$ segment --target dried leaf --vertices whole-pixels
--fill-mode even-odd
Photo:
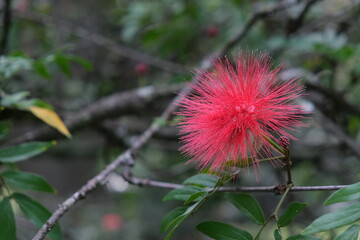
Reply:
[[[37,117],[49,125],[55,128],[64,135],[68,137],[69,139],[71,136],[71,135],[69,131],[63,122],[57,114],[53,111],[49,109],[32,106],[33,107],[29,107],[29,111],[30,111]]]

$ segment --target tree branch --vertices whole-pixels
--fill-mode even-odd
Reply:
[[[316,1],[315,0],[311,0],[306,2],[305,6],[297,18],[293,19],[289,19],[289,20],[287,23],[287,35],[293,34],[295,32],[302,26],[307,12],[308,12],[314,3],[316,3]]]

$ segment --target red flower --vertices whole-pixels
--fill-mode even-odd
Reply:
[[[274,156],[275,147],[268,142],[267,138],[275,142],[279,135],[296,139],[285,130],[293,130],[297,127],[306,125],[299,120],[303,117],[301,107],[294,100],[303,95],[304,88],[298,84],[298,78],[287,81],[279,81],[278,76],[281,66],[271,70],[271,59],[267,54],[240,53],[235,62],[235,66],[232,66],[228,59],[215,61],[212,71],[206,72],[199,72],[198,79],[193,85],[193,93],[180,102],[181,111],[177,114],[185,117],[179,125],[182,143],[185,144],[179,149],[187,156],[193,157],[190,161],[196,162],[201,169],[208,167],[212,170],[223,171],[229,163],[235,165],[239,160],[243,164],[257,164],[260,159]]]

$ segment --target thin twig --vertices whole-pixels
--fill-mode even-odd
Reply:
[[[287,177],[287,183],[288,185],[293,184],[292,179],[291,168],[292,164],[290,156],[290,152],[288,146],[286,146],[285,148],[284,146],[285,158],[284,156],[284,161],[286,165]]]
[[[307,1],[304,8],[303,9],[296,19],[289,20],[287,24],[287,33],[288,35],[292,34],[298,30],[303,24],[305,17],[307,13],[310,9],[313,4],[317,2],[314,0],[309,0],[311,1]]]
[[[275,192],[278,186],[261,186],[259,187],[224,187],[219,190],[219,191],[230,192]],[[334,191],[349,186],[347,185],[328,185],[324,186],[295,186],[290,189],[291,192],[315,191]]]
[[[152,187],[168,189],[175,189],[180,188],[185,186],[185,185],[159,181],[152,180],[148,179],[132,177],[128,177],[124,179],[130,183],[130,184],[135,185],[141,187]],[[279,186],[256,186],[254,187],[221,187],[216,191],[221,192],[271,192],[277,194]],[[291,192],[316,191],[333,191],[349,186],[347,185],[328,185],[324,186],[295,186],[290,189]]]

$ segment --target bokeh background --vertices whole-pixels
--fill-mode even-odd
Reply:
[[[280,77],[284,80],[300,75],[308,93],[301,101],[305,107],[313,112],[305,120],[309,126],[294,134],[300,139],[291,144],[294,185],[325,185],[348,184],[355,182],[359,171],[360,143],[359,127],[360,121],[360,15],[359,0],[295,1],[284,9],[261,15],[255,14],[278,5],[281,1],[257,0],[132,0],[79,0],[75,1],[29,0],[13,0],[11,27],[5,54],[9,56],[22,56],[25,62],[18,62],[19,69],[3,87],[7,92],[30,91],[32,96],[48,101],[64,120],[70,121],[91,110],[95,112],[108,111],[99,117],[90,116],[91,120],[81,122],[71,129],[73,139],[63,139],[49,128],[35,139],[58,139],[58,145],[40,156],[21,163],[19,169],[43,175],[57,190],[57,195],[28,193],[52,210],[128,147],[153,121],[163,110],[208,58],[226,49],[226,54],[230,56],[242,49],[267,51],[276,63],[285,65]],[[159,232],[162,216],[182,203],[174,201],[162,202],[163,198],[169,190],[129,185],[115,172],[105,186],[94,191],[67,213],[60,221],[65,239],[94,240],[98,239],[151,240],[160,239],[166,235]],[[178,183],[197,172],[177,150],[179,146],[177,131],[173,118],[137,153],[133,174],[138,177]],[[193,227],[201,221],[214,220],[231,223],[253,232],[258,230],[219,195],[212,199],[197,213],[180,226],[173,239],[178,240],[191,239],[208,239]],[[290,200],[309,201],[309,207],[287,231],[294,234],[316,217],[332,209],[322,205],[329,192],[300,192],[291,194]],[[12,119],[14,128],[4,144],[27,141],[27,133],[43,129],[44,124],[29,114],[18,111],[1,112],[0,119]],[[257,181],[252,169],[242,171],[234,186],[249,186],[276,185],[284,182],[283,171],[270,164],[263,164]],[[19,239],[30,239],[37,230],[26,219],[17,215]],[[280,197],[270,193],[254,193],[265,210],[269,215]],[[160,90],[156,95],[140,102],[133,90],[139,88],[146,92],[153,87]],[[108,98],[116,100],[111,104],[123,106],[109,110],[100,102]],[[250,27],[243,37],[228,45],[245,27]],[[40,62],[36,68],[26,67],[26,59]],[[123,99],[114,97],[127,92],[130,96],[124,107]],[[10,70],[0,64],[0,71],[3,75]],[[248,24],[254,18],[254,24]]]

